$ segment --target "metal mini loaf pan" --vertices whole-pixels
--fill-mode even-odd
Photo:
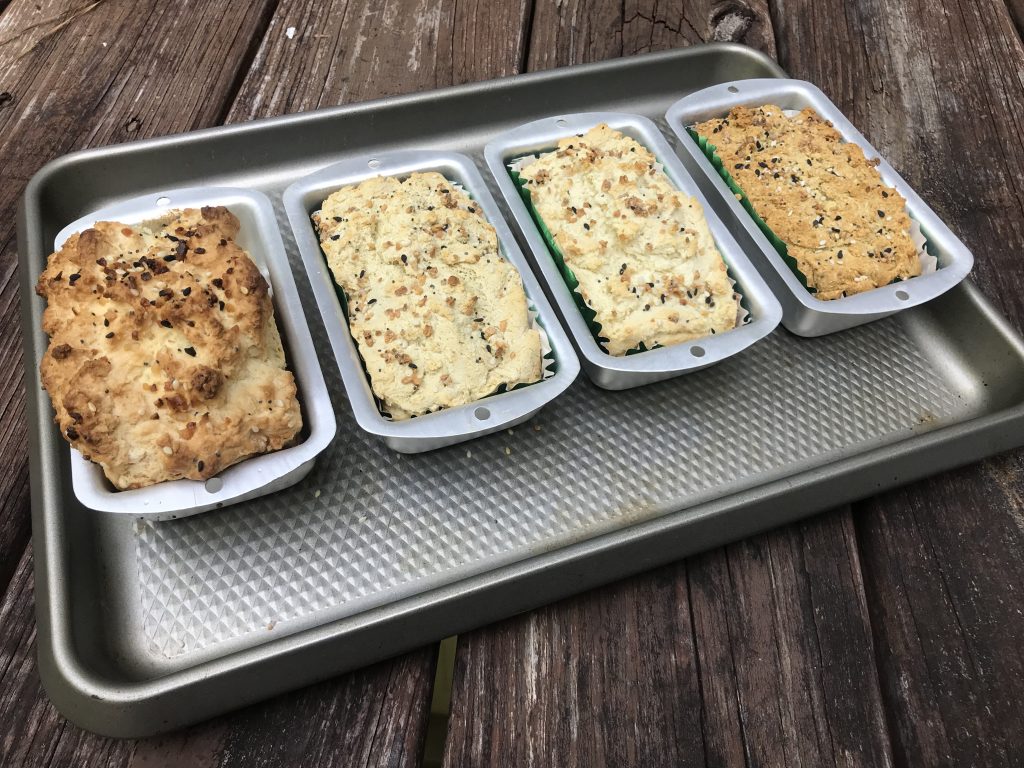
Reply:
[[[568,328],[585,370],[594,383],[606,389],[620,390],[648,384],[707,367],[740,352],[769,334],[780,322],[781,308],[764,281],[714,212],[666,140],[652,121],[643,116],[614,112],[592,112],[551,116],[513,129],[495,137],[485,147],[486,162],[527,241],[535,264],[544,279],[546,288]],[[749,321],[726,333],[624,356],[612,356],[600,347],[578,306],[509,172],[509,163],[524,156],[551,150],[565,137],[583,133],[602,123],[631,137],[654,153],[673,185],[697,199],[702,208],[714,239],[749,313]]]
[[[579,362],[477,168],[469,157],[458,153],[423,150],[396,150],[353,158],[331,165],[300,179],[284,190],[284,206],[342,375],[345,389],[358,425],[369,433],[382,437],[391,449],[404,453],[417,453],[436,449],[508,428],[527,420],[572,384],[579,372]],[[403,420],[393,420],[381,414],[337,293],[338,289],[326,261],[310,217],[335,190],[380,175],[405,177],[413,173],[435,171],[462,187],[477,202],[487,220],[496,230],[500,253],[519,271],[530,309],[536,314],[535,321],[549,341],[553,363],[543,380],[467,404]]]
[[[739,80],[714,85],[695,92],[674,103],[666,113],[666,120],[684,150],[703,173],[704,178],[717,194],[716,204],[725,204],[762,257],[757,265],[783,305],[783,324],[789,331],[802,336],[819,336],[863,324],[934,299],[962,281],[973,267],[973,257],[970,251],[875,149],[820,89],[804,80],[774,79]],[[877,169],[886,185],[896,189],[905,199],[908,215],[920,225],[930,253],[938,259],[936,271],[851,296],[827,301],[818,299],[804,287],[736,197],[686,129],[697,122],[725,116],[733,108],[739,106],[751,107],[772,104],[786,110],[800,110],[809,107],[833,124],[845,141],[858,145],[869,159],[878,158]]]
[[[298,482],[311,471],[315,458],[329,443],[336,433],[336,423],[329,397],[269,199],[258,191],[240,188],[218,187],[179,188],[137,197],[102,208],[67,225],[55,238],[54,246],[58,251],[69,237],[101,221],[113,221],[134,225],[158,219],[169,210],[224,205],[239,219],[240,227],[236,241],[251,257],[269,283],[289,367],[296,380],[304,423],[299,442],[291,447],[243,460],[205,482],[186,479],[162,482],[142,489],[118,490],[106,479],[100,466],[84,458],[78,450],[69,447],[73,490],[80,502],[91,509],[159,520],[188,516],[282,490]],[[37,313],[41,322],[42,302]]]

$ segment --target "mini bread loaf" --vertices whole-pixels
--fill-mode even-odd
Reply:
[[[579,282],[579,294],[594,313],[610,355],[622,355],[639,347],[668,346],[730,330],[737,324],[738,300],[698,200],[674,188],[651,152],[634,140],[602,123],[584,134],[560,140],[557,149],[521,163],[516,169],[537,215],[546,226],[565,263]]]
[[[358,346],[373,390],[392,419],[399,420],[475,401],[504,388],[540,380],[542,373],[541,333],[531,326],[526,298],[518,270],[500,255],[496,233],[472,199],[437,172],[415,173],[402,181],[394,177],[375,177],[332,193],[313,217],[330,270],[346,297],[350,331]]]
[[[105,221],[69,238],[58,252],[52,254],[35,290],[48,301],[42,324],[51,341],[40,366],[43,384],[51,399],[62,434],[76,448],[99,465],[116,488],[131,489],[182,478],[204,480],[248,457],[286,447],[303,426],[293,377],[287,367],[266,281],[246,252],[233,241],[240,223],[225,207],[171,211],[162,220],[139,227]]]
[[[757,214],[782,242],[819,300],[830,300],[852,295],[921,274],[920,253],[910,237],[911,221],[905,210],[905,200],[896,190],[886,186],[876,168],[877,160],[869,161],[857,144],[845,142],[833,126],[808,107],[790,118],[777,106],[767,105],[755,108],[735,107],[726,118],[710,120],[693,126],[697,134],[707,139]]]

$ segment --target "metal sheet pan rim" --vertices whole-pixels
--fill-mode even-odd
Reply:
[[[44,685],[61,712],[88,729],[112,735],[137,737],[172,728],[407,650],[415,645],[537,605],[823,509],[826,492],[830,504],[852,499],[1020,444],[1024,415],[1016,389],[1011,396],[1000,395],[985,411],[931,432],[914,433],[896,443],[852,455],[847,462],[837,462],[687,510],[639,523],[559,551],[529,557],[520,563],[353,617],[280,638],[157,677],[126,681],[93,664],[71,633],[79,628],[69,610],[73,587],[67,578],[67,553],[74,533],[58,505],[67,492],[50,480],[61,441],[52,431],[36,397],[27,398],[35,559],[40,670]],[[776,63],[749,48],[715,45],[574,68],[574,73],[603,72],[656,59],[666,79],[710,63],[700,58],[710,49],[734,57],[742,66],[784,76]],[[18,208],[21,295],[31,294],[31,284],[23,265],[38,260],[45,223],[41,194],[64,166],[60,159],[33,176]],[[943,300],[969,311],[1003,340],[1009,363],[1024,357],[1020,338],[967,281]],[[28,301],[21,302],[27,360],[39,343]],[[510,85],[495,82],[456,87],[459,97],[482,95]],[[124,146],[88,151],[97,160],[135,158]],[[436,93],[387,100],[385,107],[427,103]],[[531,81],[556,83],[565,71],[551,70]],[[364,114],[363,105],[332,110],[332,115]],[[303,126],[315,121],[316,113],[295,118]],[[232,128],[206,131],[207,137],[225,131],[237,136]],[[542,579],[535,571],[544,564],[550,569]],[[872,460],[871,467],[848,461]],[[954,439],[959,451],[946,450]],[[664,105],[648,114],[664,114]],[[293,118],[276,118],[284,126]]]

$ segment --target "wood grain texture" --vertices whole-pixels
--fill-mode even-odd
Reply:
[[[660,3],[656,0],[625,0],[621,3],[604,0],[536,0],[532,18],[527,68],[532,71],[673,48],[703,42],[721,41],[740,42],[774,55],[774,39],[766,0],[690,0],[686,2]]]
[[[1024,47],[1005,4],[999,1],[917,3],[909,1],[848,3],[782,0],[773,7],[782,64],[795,76],[811,79],[830,95],[877,147],[967,243],[976,256],[974,279],[1017,328],[1024,328],[1024,276],[1018,257],[1024,246],[1024,146],[1020,105],[1024,103]],[[932,765],[1017,765],[1024,757],[1024,684],[1022,590],[1024,571],[1024,453],[1017,451],[856,505],[855,517],[885,699],[888,706],[897,763]],[[843,50],[844,56],[823,56],[822,50]]]
[[[627,580],[459,637],[445,763],[451,766],[497,766],[705,765],[700,720],[700,700],[684,566],[674,565],[638,579]]]
[[[0,766],[75,766],[81,768],[127,766],[146,768],[189,766],[193,768],[302,765],[387,766],[391,768],[418,766],[433,681],[435,653],[431,647],[275,699],[167,736],[141,741],[107,739],[85,732],[64,720],[47,700],[36,675],[31,545],[21,560],[0,609],[0,625],[5,629],[0,641],[0,723],[4,723],[0,737]]]
[[[230,123],[272,114],[283,114],[503,76],[519,72],[525,42],[523,30],[530,5],[528,0],[494,3],[481,0],[434,2],[430,0],[329,0],[281,0],[251,69],[227,117]]]
[[[13,0],[0,17],[0,95],[0,183],[0,358],[6,363],[0,367],[0,456],[9,470],[0,475],[0,589],[4,586],[28,539],[27,460],[19,304],[16,279],[15,206],[27,180],[47,161],[69,150],[207,126],[216,122],[238,71],[246,66],[250,38],[263,28],[262,14],[270,5],[270,0],[246,4],[195,1],[174,3],[107,0],[94,6],[91,2]]]
[[[703,720],[707,765],[887,766],[892,764],[878,679],[875,671],[873,646],[852,521],[846,510],[825,515],[691,559],[688,571],[704,712]]]
[[[852,523],[847,512],[838,512],[759,536],[459,637],[445,764],[451,766],[600,765],[695,766],[796,765],[887,766],[892,764]]]

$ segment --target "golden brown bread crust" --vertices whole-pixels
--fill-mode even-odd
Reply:
[[[542,376],[541,334],[530,325],[527,302],[518,270],[499,253],[496,232],[467,194],[436,172],[411,174],[406,180],[378,176],[332,193],[313,216],[332,274],[347,296],[349,327],[369,375],[372,388],[392,418],[398,420],[476,401],[502,387],[538,381]]]
[[[104,221],[68,239],[59,252],[52,254],[35,290],[48,301],[42,324],[51,341],[41,364],[42,383],[50,395],[63,436],[88,458],[100,464],[114,487],[127,490],[179,478],[203,480],[248,457],[287,446],[302,428],[293,375],[287,369],[266,280],[246,253],[233,242],[240,223],[225,207],[172,211],[163,219],[146,227]]]
[[[728,331],[736,326],[738,300],[698,200],[675,189],[650,151],[630,137],[601,124],[582,135],[560,140],[558,148],[522,165],[519,172],[535,208],[578,281],[581,297],[595,312],[610,355],[622,355],[639,346],[667,346]]]
[[[856,144],[845,142],[832,125],[809,108],[790,118],[777,106],[769,105],[755,108],[735,107],[726,118],[708,120],[693,127],[696,132],[708,140],[759,216],[784,243],[818,299],[829,300],[858,293],[921,274],[920,254],[909,235],[911,221],[905,210],[905,199],[895,190],[885,185],[874,165]]]

